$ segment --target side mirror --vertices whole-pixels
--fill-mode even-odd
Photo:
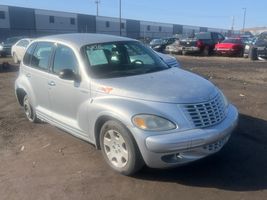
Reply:
[[[59,76],[61,79],[68,80],[80,81],[80,76],[75,74],[71,69],[64,69],[59,72]]]

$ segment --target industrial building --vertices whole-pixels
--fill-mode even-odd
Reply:
[[[108,17],[66,12],[37,9],[19,7],[3,5],[0,5],[0,40],[13,36],[17,36],[34,37],[51,34],[68,33],[80,32],[89,33],[102,33],[116,35],[120,35],[120,22],[119,18]],[[229,33],[229,30],[204,27],[192,26],[177,24],[163,23],[144,21],[129,19],[121,19],[121,35],[137,39],[147,37],[153,38],[156,37],[168,37],[176,34],[183,35],[188,35],[199,32],[214,31],[225,34]]]

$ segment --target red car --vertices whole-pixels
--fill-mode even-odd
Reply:
[[[215,51],[218,55],[239,56],[243,56],[244,50],[244,45],[241,39],[235,38],[228,38],[230,39],[226,39],[222,42],[215,45]]]

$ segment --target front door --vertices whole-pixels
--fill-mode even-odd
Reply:
[[[51,109],[54,120],[58,125],[65,129],[67,129],[74,134],[79,136],[83,136],[87,137],[85,133],[87,129],[84,125],[83,121],[87,120],[87,111],[85,107],[85,102],[90,98],[90,94],[86,87],[88,85],[83,84],[82,80],[64,80],[59,77],[59,73],[64,69],[69,69],[73,71],[79,77],[79,66],[75,55],[71,48],[59,44],[55,44],[56,48],[52,64],[50,77],[49,82],[49,90],[51,105]]]

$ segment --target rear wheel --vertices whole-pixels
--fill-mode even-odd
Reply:
[[[114,120],[108,120],[102,127],[100,133],[100,142],[101,150],[106,162],[108,163],[111,168],[120,173],[126,175],[132,175],[143,167],[144,163],[141,155],[133,137],[126,127],[119,122]]]
[[[38,122],[38,119],[34,110],[30,102],[30,100],[27,94],[24,96],[23,103],[24,112],[26,116],[29,121],[34,123]]]
[[[210,52],[209,47],[206,46],[203,50],[202,55],[205,56],[209,56],[210,54]]]

